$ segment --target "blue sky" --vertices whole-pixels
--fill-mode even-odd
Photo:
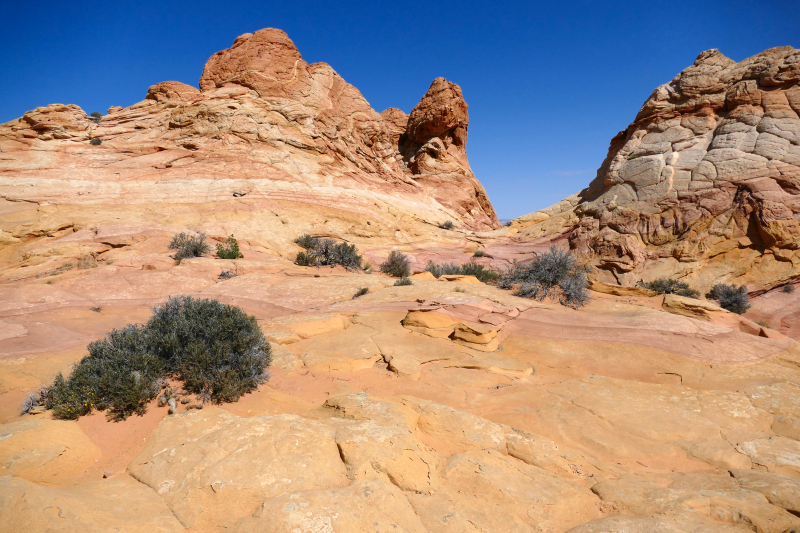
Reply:
[[[143,99],[149,85],[171,79],[197,86],[205,61],[216,51],[229,47],[237,35],[270,26],[286,30],[307,62],[326,62],[358,88],[377,111],[396,106],[409,113],[437,75],[459,84],[470,107],[468,154],[475,174],[485,186],[500,218],[512,218],[550,205],[588,185],[605,156],[611,137],[626,127],[655,86],[669,81],[702,51],[714,47],[737,62],[771,47],[789,45],[800,48],[800,2],[794,0],[671,2],[396,2],[176,1],[172,2],[68,1],[7,2],[0,28],[0,122],[11,120],[37,106],[58,102],[79,104],[85,111],[104,111],[111,105],[128,106]]]

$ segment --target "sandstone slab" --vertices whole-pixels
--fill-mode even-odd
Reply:
[[[299,490],[310,490],[343,486],[349,483],[331,429],[321,424],[292,415],[264,416],[241,418],[221,412],[205,409],[203,411],[177,415],[164,419],[145,448],[127,468],[130,474],[158,493],[185,527],[228,527],[256,511],[265,499]]]

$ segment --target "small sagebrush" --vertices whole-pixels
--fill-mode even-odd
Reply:
[[[408,256],[399,251],[393,250],[390,253],[385,262],[380,265],[380,271],[394,277],[403,278],[410,276],[410,264]]]
[[[303,248],[307,250],[314,248],[318,240],[318,239],[308,234],[304,234],[294,240],[294,243]]]
[[[412,281],[407,277],[403,277],[395,282],[393,286],[408,286],[413,285]]]
[[[183,232],[174,236],[170,242],[168,248],[177,251],[173,257],[178,264],[183,259],[196,257],[200,257],[210,252],[210,247],[205,241],[206,237],[202,232],[195,236]]]
[[[500,278],[500,274],[495,270],[486,267],[478,263],[473,259],[468,262],[460,265],[455,263],[444,263],[438,264],[428,260],[425,270],[434,275],[437,279],[443,275],[470,275],[474,276],[480,281],[484,283],[494,283]]]
[[[221,273],[218,275],[218,279],[221,280],[226,280],[238,276],[238,275],[235,271],[227,269],[222,269]]]
[[[541,301],[547,298],[556,299],[563,305],[575,308],[585,305],[589,299],[587,288],[587,268],[579,264],[575,256],[567,250],[560,250],[554,246],[547,252],[539,255],[533,260],[520,263],[516,261],[502,275],[497,287],[504,289],[511,289],[516,287],[514,294],[518,296],[536,299]]]
[[[233,234],[232,233],[224,243],[218,243],[216,246],[216,256],[223,259],[236,259],[244,257],[240,251],[238,243]]]
[[[796,290],[795,289],[794,285],[790,284],[789,284],[782,286],[782,292],[789,294],[794,292]]]
[[[324,238],[316,238],[306,234],[293,241],[299,246],[306,250],[297,254],[295,263],[301,266],[328,266],[339,265],[349,270],[362,270],[363,257],[359,255],[355,245],[350,245],[345,242],[337,243],[334,239]]]
[[[102,143],[102,139],[98,138],[92,138],[90,141],[90,145],[97,146],[101,145]]]
[[[700,293],[691,287],[688,283],[669,278],[660,278],[649,282],[639,282],[639,286],[651,290],[660,294],[674,294],[681,296],[697,299],[699,299]]]
[[[271,361],[270,347],[255,319],[234,306],[226,305],[214,300],[193,299],[189,297],[172,297],[164,305],[154,308],[154,314],[145,325],[132,325],[110,331],[106,338],[89,344],[88,355],[77,364],[68,378],[59,373],[52,384],[41,394],[45,407],[52,410],[56,418],[75,419],[96,409],[107,410],[109,419],[120,420],[132,414],[144,414],[149,402],[156,397],[169,378],[181,381],[186,391],[215,402],[230,402],[251,391],[268,378],[267,368]]]
[[[483,249],[479,249],[474,252],[473,257],[483,257],[486,255],[484,250]]]
[[[454,228],[454,224],[451,220],[447,220],[439,225],[439,228],[447,230],[453,230]]]
[[[706,296],[707,298],[717,300],[722,308],[737,314],[742,314],[748,310],[751,306],[750,304],[746,286],[741,286],[722,284],[715,284]]]
[[[306,252],[298,252],[295,260],[295,264],[302,266],[315,266],[316,264],[312,255]]]
[[[367,294],[369,292],[369,288],[365,287],[361,287],[356,291],[352,297],[352,299],[355,299],[362,296]]]

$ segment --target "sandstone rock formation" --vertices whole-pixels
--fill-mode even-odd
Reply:
[[[450,219],[461,229],[486,230],[500,225],[484,190],[471,171],[466,155],[468,114],[459,86],[438,77],[409,116],[396,108],[377,113],[355,87],[347,83],[326,63],[307,64],[284,31],[268,28],[238,37],[231,48],[213,55],[205,65],[198,89],[172,80],[151,86],[144,100],[126,108],[114,108],[100,120],[91,119],[76,105],[54,104],[32,110],[19,119],[0,126],[0,200],[7,206],[0,215],[0,247],[24,254],[20,243],[61,230],[104,227],[120,223],[159,225],[166,231],[179,224],[221,235],[233,233],[275,250],[287,247],[294,236],[304,232],[331,235],[359,242],[369,239],[386,247],[446,233],[436,226]]]
[[[412,253],[415,271],[428,260],[465,262],[479,248],[485,265],[526,257],[570,228],[574,246],[595,246],[591,213],[571,204],[490,232],[496,220],[466,160],[467,109],[458,87],[438,78],[410,116],[394,108],[378,114],[325,64],[307,65],[282,31],[265,30],[244,36],[209,60],[198,89],[174,81],[154,85],[143,103],[111,110],[98,124],[75,106],[48,105],[0,128],[0,231],[0,527],[17,531],[233,531],[357,533],[543,532],[786,533],[800,529],[800,346],[795,340],[711,304],[595,280],[590,303],[578,310],[516,296],[467,276],[412,275],[413,284],[400,286],[383,274],[297,266],[292,239],[305,232],[347,237],[376,264],[394,245]],[[255,316],[274,353],[268,382],[235,403],[149,404],[147,414],[111,423],[98,411],[75,421],[56,420],[42,408],[20,414],[23,399],[85,356],[87,344],[126,324],[145,322],[153,306],[176,294],[218,299]],[[171,236],[187,229],[206,231],[214,241],[236,232],[244,258],[233,260],[206,256],[175,262],[167,245]],[[798,313],[799,297],[772,289],[754,306],[759,318],[786,321]],[[592,205],[607,209],[605,194],[643,193],[627,206],[655,205],[644,183],[603,185]],[[625,275],[646,274],[659,263],[649,255]],[[435,226],[447,218],[461,226],[452,232]],[[680,208],[687,190],[666,195]],[[762,80],[758,90],[791,92]],[[763,224],[751,211],[747,229]],[[765,79],[783,80],[788,73],[776,71]],[[755,244],[741,244],[745,259]]]
[[[636,281],[666,275],[686,276],[704,289],[716,281],[732,280],[755,290],[766,289],[800,277],[800,117],[800,50],[786,47],[771,49],[737,63],[715,50],[706,51],[670,82],[657,88],[642,106],[633,123],[612,140],[607,157],[590,187],[557,205],[517,220],[527,238],[564,235],[572,248],[591,255],[602,279],[632,286]]]

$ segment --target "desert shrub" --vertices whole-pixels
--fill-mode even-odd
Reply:
[[[471,275],[476,277],[480,281],[486,283],[493,283],[497,281],[500,276],[498,272],[490,268],[488,268],[478,263],[474,260],[468,261],[470,262],[465,263],[460,266],[460,274],[465,275]]]
[[[157,397],[169,377],[182,381],[185,390],[215,402],[234,401],[267,380],[267,368],[271,361],[270,348],[254,317],[245,314],[241,309],[212,300],[193,299],[189,297],[172,297],[162,306],[154,308],[154,314],[144,326],[132,325],[110,331],[106,338],[88,345],[88,354],[74,368],[67,380],[59,373],[43,394],[44,405],[58,418],[73,419],[89,413],[94,409],[107,410],[109,419],[123,419],[132,414],[144,414],[149,401]]]
[[[455,263],[444,263],[438,264],[428,260],[425,270],[429,272],[438,278],[444,275],[470,275],[474,276],[480,281],[486,283],[494,283],[500,278],[500,274],[496,271],[479,264],[473,259],[466,263],[460,265]]]
[[[410,276],[410,265],[408,256],[399,251],[393,250],[390,253],[385,262],[380,265],[380,271],[388,274],[394,277],[403,278]]]
[[[750,307],[749,299],[746,286],[739,286],[723,284],[715,284],[706,296],[711,299],[717,300],[722,308],[738,314],[742,314],[747,311]]]
[[[486,255],[484,250],[480,249],[479,249],[474,252],[473,257],[483,257]]]
[[[451,220],[447,220],[439,225],[439,228],[447,230],[453,230],[454,228],[454,224]]]
[[[362,296],[367,294],[369,292],[369,288],[365,287],[361,287],[356,291],[352,297],[352,299],[355,299]]]
[[[795,289],[794,285],[790,284],[789,284],[782,286],[782,292],[789,294],[794,292],[796,290]]]
[[[699,299],[700,293],[685,282],[669,278],[661,278],[648,282],[640,282],[638,286],[651,290],[660,294],[675,294],[681,296],[697,299]]]
[[[222,269],[220,274],[218,275],[218,279],[221,280],[226,280],[238,276],[238,274],[232,270],[226,269]]]
[[[191,393],[196,393],[215,402],[234,401],[244,394],[254,389],[266,379],[266,368],[271,361],[270,348],[254,317],[248,315],[237,307],[223,304],[215,300],[195,299],[188,297],[173,297],[160,307],[156,308],[146,327],[152,341],[153,351],[184,384],[184,388]]]
[[[560,250],[554,246],[547,252],[539,255],[531,261],[521,262],[516,261],[502,274],[497,286],[504,289],[511,289],[516,286],[515,295],[535,299],[542,301],[546,298],[556,299],[563,305],[575,308],[585,305],[589,299],[586,287],[588,270],[580,265],[574,255],[566,250]]]
[[[360,270],[362,267],[362,256],[358,255],[357,249],[355,245],[350,245],[345,242],[338,243],[334,240],[329,238],[321,239],[306,234],[294,240],[294,242],[307,251],[297,253],[295,263],[301,266],[326,266],[339,265],[344,267],[349,270]]]
[[[372,266],[369,262],[365,262],[363,265],[363,269],[365,273],[370,274],[372,273]]]
[[[357,249],[355,245],[349,245],[345,242],[337,243],[332,239],[321,239],[311,253],[315,256],[316,264],[320,266],[339,265],[344,267],[349,270],[357,270],[361,269],[362,261],[362,257],[357,253]]]
[[[315,266],[316,264],[312,255],[306,252],[298,252],[295,260],[295,264],[302,266]]]
[[[171,239],[168,249],[177,251],[173,257],[178,264],[183,259],[195,257],[201,257],[210,251],[210,247],[205,241],[206,237],[203,233],[199,233],[197,237],[182,232]]]
[[[102,144],[102,139],[95,137],[90,140],[90,145],[97,146],[98,146]]]
[[[460,265],[453,263],[435,263],[429,260],[426,265],[425,270],[431,273],[437,279],[443,275],[452,275],[460,273]]]
[[[88,347],[89,354],[76,365],[68,379],[58,374],[53,384],[45,393],[45,406],[53,411],[55,418],[74,419],[90,413],[94,409],[109,410],[109,418],[117,420],[126,418],[130,414],[144,414],[148,402],[156,396],[161,386],[161,378],[164,372],[164,363],[149,351],[148,335],[142,326],[130,325],[124,328],[112,330],[105,339],[93,342]]]
[[[96,259],[90,255],[85,255],[80,258],[77,265],[78,269],[87,269],[94,268],[98,266]]]
[[[38,278],[48,276],[53,276],[58,275],[73,269],[77,266],[73,263],[65,263],[57,268],[52,270],[40,272],[34,277]],[[47,283],[52,283],[51,281]]]
[[[232,234],[231,234],[224,243],[218,243],[216,246],[216,256],[223,259],[236,259],[244,257],[239,250],[239,246],[237,241]]]
[[[94,112],[91,112],[89,116],[90,116],[92,121],[99,124],[103,116],[103,114],[97,111],[92,111]]]
[[[90,310],[98,313],[102,311],[102,308],[98,306],[92,306],[94,307],[90,307]]]
[[[302,248],[309,250],[314,248],[318,240],[318,239],[308,234],[305,234],[292,241],[296,244]]]
[[[412,281],[407,277],[403,277],[395,282],[393,286],[408,286],[413,285]]]

